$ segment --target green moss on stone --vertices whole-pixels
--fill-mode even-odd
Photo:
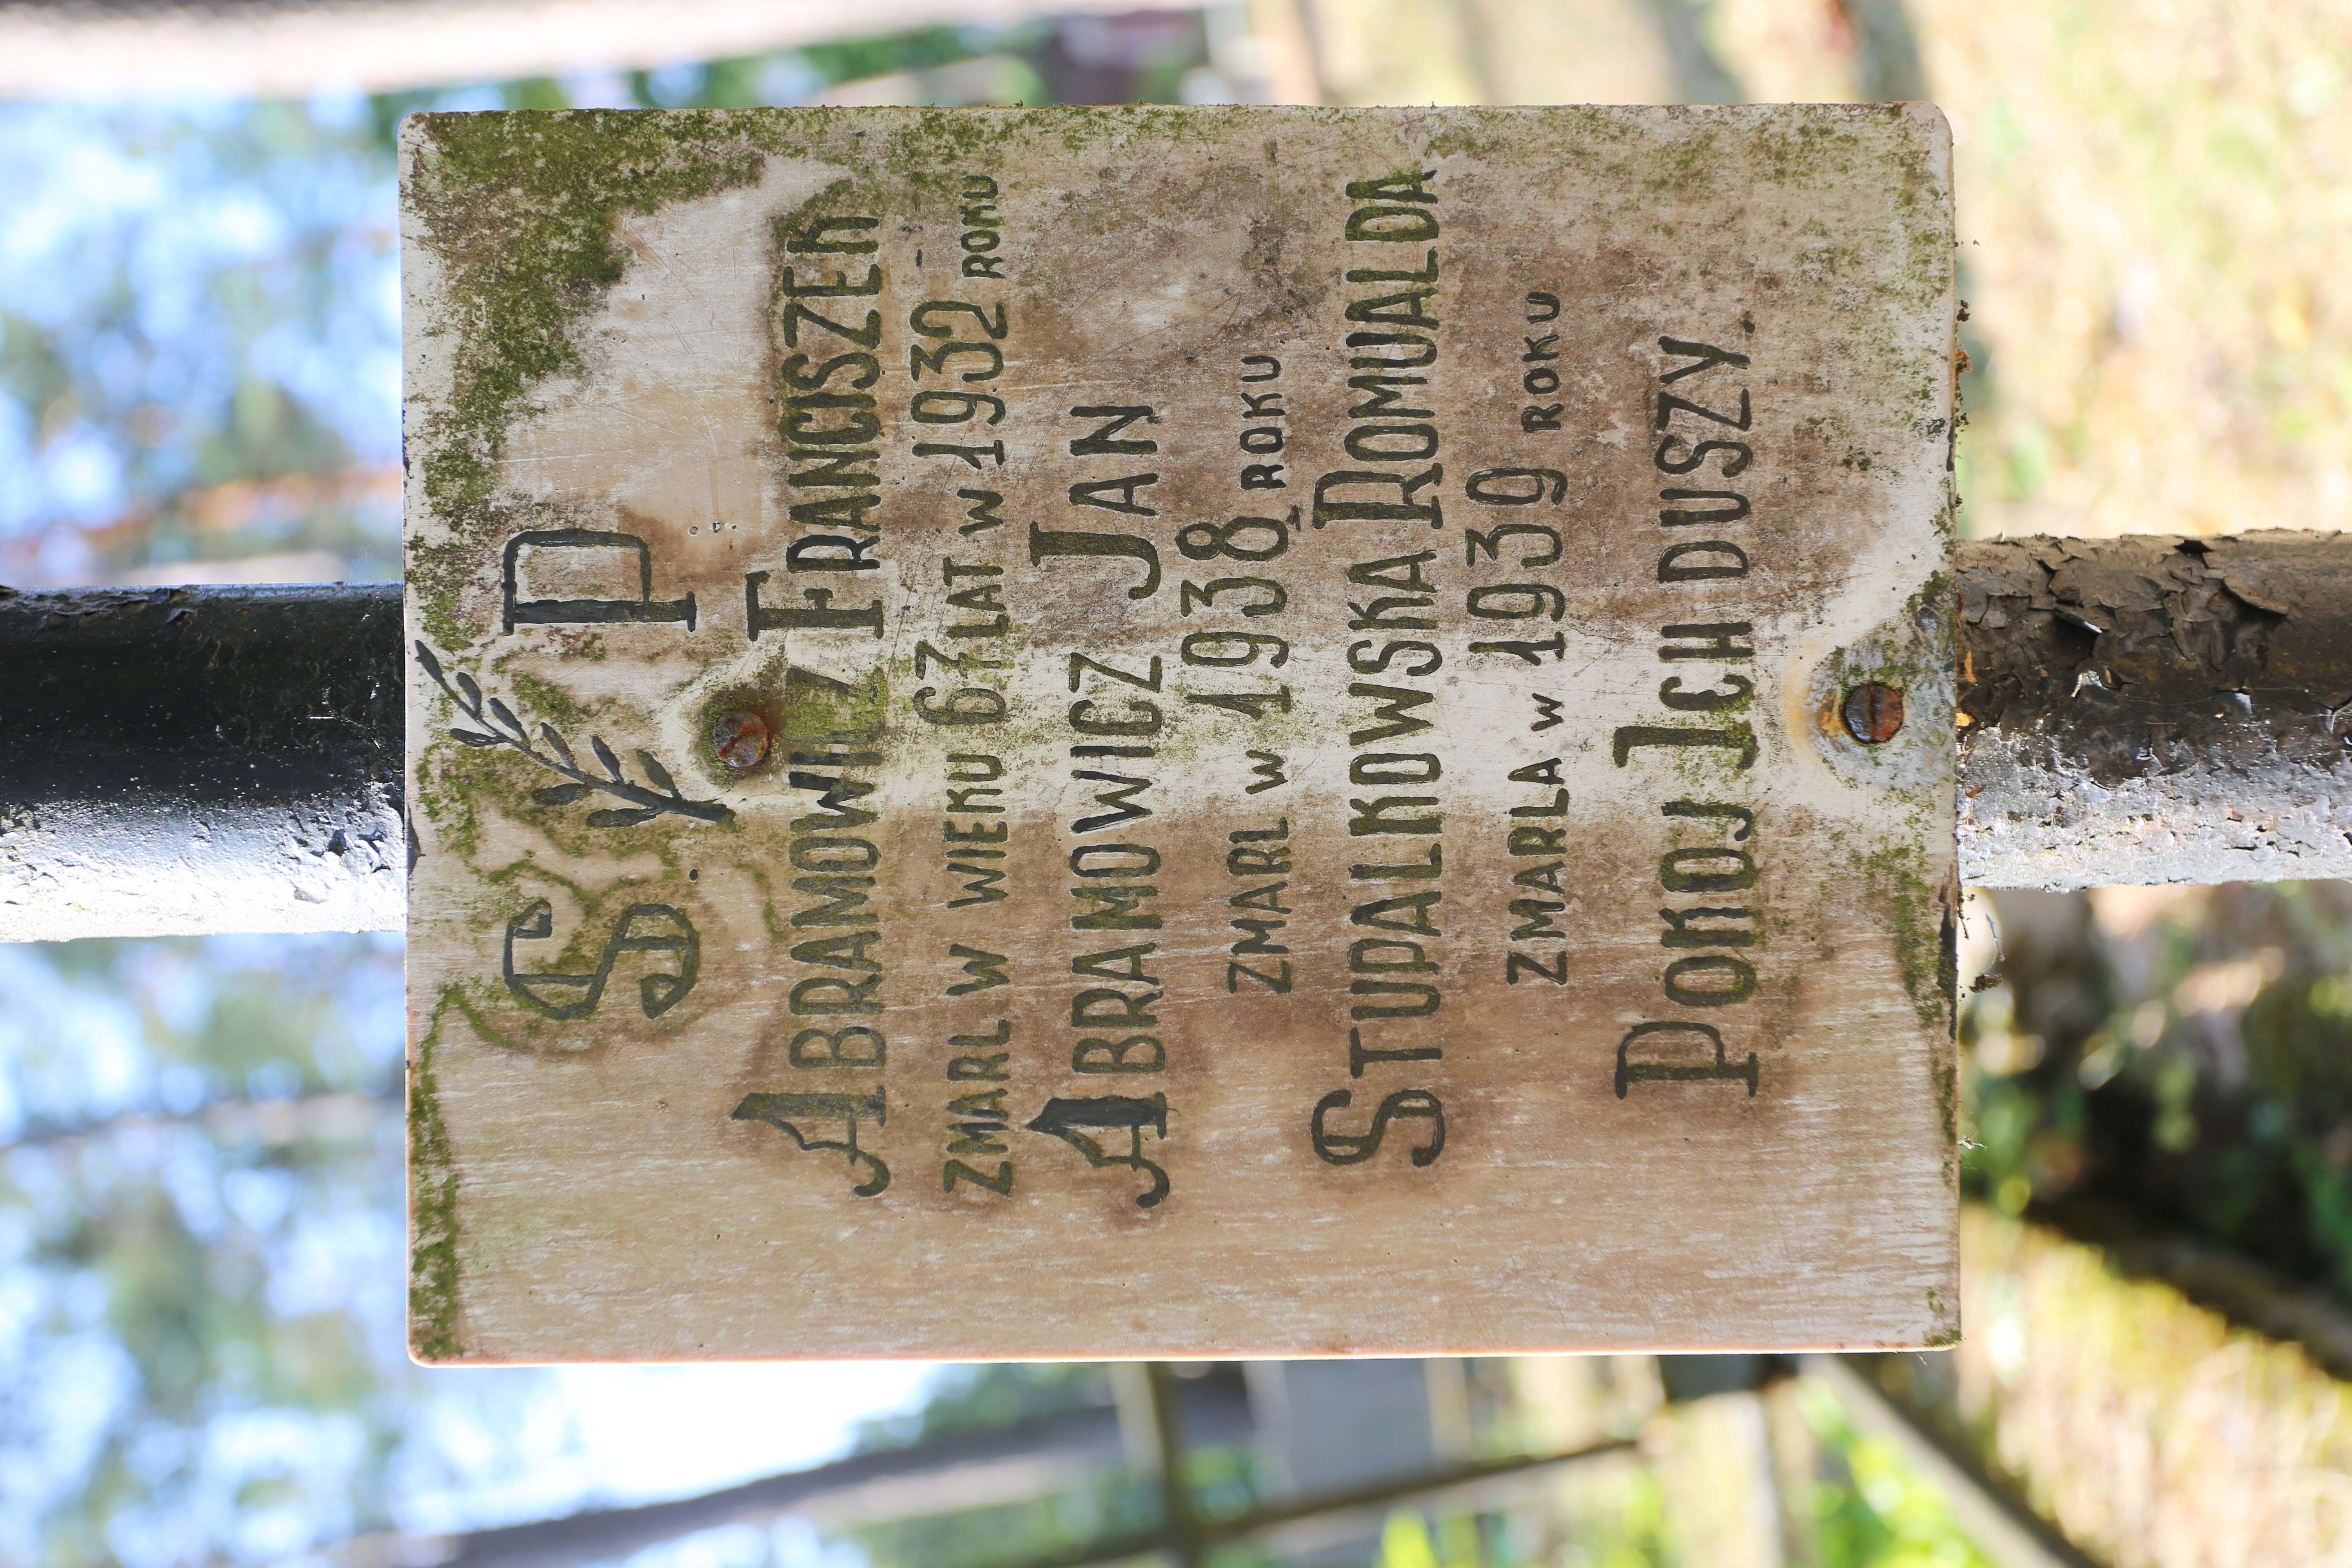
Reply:
[[[650,114],[593,110],[552,113],[432,114],[418,117],[411,200],[425,220],[425,242],[442,261],[448,297],[443,329],[458,333],[447,427],[428,433],[425,490],[438,510],[459,510],[489,499],[488,463],[498,457],[505,427],[534,382],[579,363],[570,330],[622,277],[629,253],[613,233],[616,217],[757,182],[765,166],[765,149],[755,142],[765,118],[700,112]]]
[[[559,687],[522,669],[501,671],[525,712],[532,721],[551,721],[562,729],[585,725],[592,720],[588,710]]]
[[[629,254],[614,233],[617,217],[756,183],[785,127],[780,117],[699,111],[656,113],[593,111],[421,114],[413,123],[406,201],[421,222],[418,240],[440,263],[444,296],[432,331],[447,336],[453,382],[446,406],[426,414],[411,432],[411,454],[427,506],[456,537],[410,547],[410,576],[427,633],[450,650],[473,641],[457,615],[458,586],[481,566],[488,543],[525,525],[497,495],[496,468],[511,419],[527,409],[533,385],[580,363],[572,329],[623,276]]]
[[[1878,909],[1893,931],[1902,982],[1922,1026],[1931,1030],[1949,1028],[1942,976],[1944,969],[1940,885],[1928,879],[1925,850],[1914,843],[1891,844],[1854,860],[1870,904]]]
[[[445,988],[425,1034],[418,1045],[409,1076],[408,1112],[410,1194],[409,1340],[411,1353],[418,1361],[430,1363],[457,1360],[464,1352],[457,1332],[461,1268],[457,1251],[459,1177],[451,1143],[439,1108],[435,1058],[443,1015],[455,997],[455,986]]]
[[[781,741],[812,744],[871,742],[882,736],[887,721],[889,685],[883,668],[876,666],[862,687],[847,684],[814,671],[788,668],[782,681],[781,720],[778,734]]]

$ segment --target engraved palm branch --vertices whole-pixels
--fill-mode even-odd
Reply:
[[[630,782],[616,756],[601,735],[590,736],[590,747],[603,776],[580,765],[565,738],[549,722],[541,721],[536,732],[499,698],[486,698],[474,679],[462,670],[447,675],[430,647],[420,639],[415,646],[420,666],[479,730],[450,727],[450,737],[469,747],[506,746],[571,781],[534,790],[533,799],[547,805],[570,805],[595,791],[631,803],[627,807],[593,809],[584,820],[592,828],[635,826],[666,813],[714,823],[730,821],[733,812],[720,802],[688,800],[665,767],[646,749],[634,752],[640,770],[652,787]]]

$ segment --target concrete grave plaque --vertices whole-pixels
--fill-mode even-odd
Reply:
[[[413,1338],[425,1360],[1323,1354],[1937,1344],[1957,1334],[1950,942],[1955,882],[1948,576],[1955,277],[1946,126],[1930,108],[812,111],[423,115],[403,136],[410,637]]]

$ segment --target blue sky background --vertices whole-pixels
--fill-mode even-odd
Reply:
[[[263,1562],[389,1523],[427,1533],[685,1493],[819,1461],[845,1450],[862,1418],[909,1408],[930,1374],[923,1365],[788,1365],[424,1371],[408,1363],[404,1348],[400,942],[388,937],[229,937],[0,947],[0,1559],[87,1558],[89,1545],[132,1564],[185,1562],[207,1546],[230,1561]],[[733,1531],[649,1554],[662,1561],[758,1562],[770,1545],[766,1532]],[[803,1529],[787,1563],[820,1550]]]
[[[404,1356],[401,949],[397,937],[231,938],[0,946],[0,1561],[275,1562],[368,1530],[446,1531],[698,1491],[837,1455],[864,1418],[911,1407],[930,1373],[919,1365],[529,1369],[426,1373]],[[251,560],[264,578],[398,576],[398,289],[390,121],[400,105],[327,94],[307,103],[0,104],[0,579],[16,586],[191,578]],[[716,1531],[643,1556],[692,1563],[816,1561],[823,1550],[806,1529]],[[644,79],[593,78],[557,89],[585,104],[692,98],[705,73],[688,66]],[[823,79],[797,56],[762,66],[760,89],[793,97]],[[499,108],[511,95],[487,88],[435,96],[437,107]]]

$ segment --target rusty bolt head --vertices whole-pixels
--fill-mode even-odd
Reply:
[[[1892,739],[1903,726],[1905,716],[1904,696],[1901,689],[1877,682],[1864,682],[1848,691],[1843,708],[1843,723],[1854,739],[1868,745],[1881,743]]]
[[[719,760],[732,771],[746,772],[758,766],[764,759],[769,749],[770,738],[767,724],[757,716],[747,712],[737,711],[722,715],[714,725],[713,744]]]

